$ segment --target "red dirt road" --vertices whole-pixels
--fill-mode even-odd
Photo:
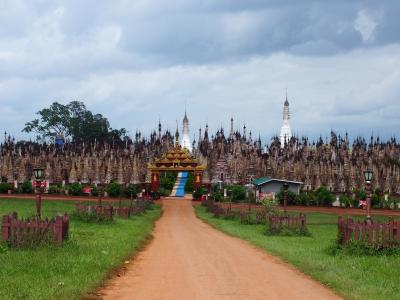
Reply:
[[[184,200],[164,199],[163,203],[164,213],[161,219],[157,222],[154,234],[154,238],[147,248],[136,257],[133,264],[129,265],[125,274],[110,281],[99,294],[106,299],[187,299],[191,300],[202,299],[341,299],[330,290],[274,257],[256,248],[241,240],[226,235],[197,219],[190,201]]]

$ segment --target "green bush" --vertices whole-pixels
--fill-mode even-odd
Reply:
[[[231,194],[232,202],[236,202],[235,203],[242,201],[246,199],[246,190],[244,186],[238,185],[234,185],[232,186],[231,187]]]
[[[388,200],[388,204],[389,208],[393,209],[397,209],[398,207],[398,203],[399,201],[395,198],[389,198]]]
[[[117,197],[121,195],[121,193],[122,189],[120,184],[116,183],[111,183],[107,185],[106,190],[107,193],[109,197]]]
[[[73,183],[68,186],[68,191],[70,195],[78,196],[81,195],[83,190],[83,186],[79,183]]]
[[[223,198],[223,196],[218,192],[216,192],[212,194],[212,197],[214,201],[218,201],[218,202],[222,200]]]
[[[330,206],[331,206],[334,201],[334,196],[326,187],[322,186],[323,187],[320,187],[315,191],[316,197],[317,200],[319,205]]]
[[[386,209],[390,209],[392,208],[392,204],[389,200],[388,198],[388,201],[384,201],[386,200],[382,197],[380,200],[380,207]]]
[[[13,185],[9,183],[0,183],[0,193],[6,193],[9,191],[7,190],[11,190],[13,189]]]
[[[383,203],[382,202],[380,198],[377,194],[376,195],[375,193],[371,195],[371,206],[374,208],[382,208]]]
[[[307,206],[309,205],[309,196],[307,192],[301,191],[298,197],[298,201],[296,202],[300,205]]]
[[[207,190],[203,187],[198,187],[194,193],[193,194],[194,199],[200,199],[202,196],[203,195],[207,193]]]
[[[100,190],[96,185],[92,185],[91,188],[91,195],[95,197],[99,196]]]
[[[377,243],[370,244],[366,242],[359,242],[352,240],[345,246],[341,245],[339,239],[335,244],[331,245],[328,249],[328,253],[332,255],[337,255],[337,254],[353,256],[396,256],[400,255],[400,249],[396,243],[394,244],[389,243],[384,245]]]
[[[62,187],[58,185],[49,185],[48,192],[48,194],[58,194],[62,193]]]
[[[315,206],[319,205],[319,202],[317,196],[316,198],[316,194],[315,191],[310,191],[312,192],[308,192],[308,202],[310,206]]]
[[[139,189],[137,185],[133,184],[129,184],[124,190],[123,192],[125,197],[128,198],[132,197],[135,198],[137,197],[138,189]]]
[[[355,193],[355,199],[357,199],[357,203],[359,200],[366,200],[366,193],[364,189],[359,189],[361,190],[356,190]]]
[[[162,187],[160,187],[159,192],[160,196],[161,196],[165,197],[170,195],[171,194],[171,190],[168,190]]]
[[[23,193],[28,194],[32,193],[33,191],[33,187],[31,181],[24,181],[22,184],[21,189]]]
[[[289,189],[288,188],[287,194],[288,192],[288,196],[287,203],[289,205],[294,205],[298,203],[299,202],[298,197],[298,196]],[[283,205],[284,199],[284,192],[283,187],[276,195],[276,197],[278,201],[281,205]]]
[[[341,194],[339,198],[340,206],[342,207],[349,208],[351,204],[351,198],[348,196],[344,194],[342,196]]]

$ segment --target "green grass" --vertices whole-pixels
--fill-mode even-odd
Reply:
[[[113,224],[84,223],[79,221],[72,220],[70,224],[70,240],[62,247],[43,247],[35,249],[17,250],[10,250],[5,253],[0,253],[0,299],[79,299],[101,285],[108,276],[140,249],[149,237],[155,221],[161,214],[160,206],[154,206],[145,213],[127,220],[116,218]],[[14,211],[17,211],[20,216],[32,216],[35,211],[34,201],[24,200],[6,200],[0,199],[0,215]],[[42,216],[53,216],[58,212],[72,212],[74,208],[74,201],[43,201],[42,206]]]
[[[266,230],[265,225],[242,225],[239,220],[229,220],[218,218],[207,212],[205,207],[196,206],[197,216],[221,231],[248,241],[252,244],[267,251],[272,254],[280,257],[300,270],[329,287],[341,295],[348,299],[400,299],[400,255],[384,256],[358,256],[341,253],[333,255],[329,250],[334,243],[337,235],[337,215],[317,213],[307,213],[308,227],[312,237],[294,236],[289,237],[279,236],[268,236],[264,234]],[[317,223],[329,223],[325,225],[317,225]]]

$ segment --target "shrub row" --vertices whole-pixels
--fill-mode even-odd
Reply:
[[[131,197],[136,198],[138,193],[140,190],[140,185],[130,184],[126,186],[115,183],[110,183],[103,189],[107,193],[109,197],[124,197],[129,198]],[[73,183],[67,187],[68,191],[70,195],[78,196],[83,194],[83,190],[84,186],[79,183]],[[93,185],[91,187],[91,194],[94,196],[98,196],[100,192],[99,188]],[[50,194],[50,188],[49,191]]]
[[[14,191],[12,192],[22,193],[26,194],[33,193],[33,187],[31,182],[29,181],[25,181],[20,185],[19,185],[17,189],[15,189],[13,184],[9,183],[0,183],[0,193],[6,193],[10,190]]]
[[[336,199],[336,195],[328,190],[327,188],[322,186],[314,191],[301,191],[299,195],[297,195],[288,189],[288,197],[287,201],[288,205],[315,206],[331,206]],[[395,198],[392,198],[386,201],[382,192],[377,188],[371,196],[371,206],[374,208],[398,208],[399,201]],[[354,197],[342,193],[339,197],[339,202],[341,207],[358,207],[360,200],[366,200],[366,194],[364,190],[360,189],[353,192]],[[246,191],[244,187],[239,185],[234,185],[230,186],[225,186],[228,192],[228,197],[233,203],[242,202],[248,202],[249,199],[246,199]],[[219,190],[218,186],[213,187],[212,199],[218,202],[223,200],[223,195],[221,190]],[[282,205],[284,201],[284,191],[282,190],[276,194],[277,201]]]
[[[125,197],[129,198],[131,197],[136,198],[138,193],[140,190],[140,185],[130,184],[127,186],[121,185],[117,183],[109,183],[103,190],[111,197]],[[50,185],[48,188],[48,194],[64,194],[67,190],[69,195],[79,196],[83,194],[83,189],[87,186],[80,183],[74,183],[64,187],[60,185]],[[31,181],[25,181],[15,189],[12,183],[0,183],[0,193],[6,193],[11,189],[14,193],[18,193],[29,194],[34,192],[33,187]],[[99,196],[99,188],[94,185],[91,185],[91,196]]]

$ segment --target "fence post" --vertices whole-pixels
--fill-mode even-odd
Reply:
[[[397,221],[395,224],[396,228],[396,238],[398,243],[400,244],[400,222]]]
[[[369,237],[368,235],[369,241],[368,240],[369,244],[372,244],[373,242],[373,225],[371,224],[367,224],[368,231]]]
[[[63,238],[65,241],[68,237],[69,239],[69,216],[66,212],[63,217]]]
[[[62,244],[63,238],[63,218],[61,216],[57,215],[55,218],[55,223],[56,235],[56,239],[58,244]]]
[[[375,226],[375,242],[378,244],[380,240],[380,235],[381,227],[379,223],[376,223]]]
[[[8,241],[9,237],[10,222],[10,216],[8,215],[3,215],[2,220],[2,237],[3,241]]]
[[[382,227],[382,240],[381,240],[384,247],[386,244],[386,237],[387,231],[386,233],[387,229],[386,231],[387,227],[387,224],[383,224]]]
[[[394,221],[392,220],[390,220],[389,225],[389,240],[390,242],[394,242]]]

